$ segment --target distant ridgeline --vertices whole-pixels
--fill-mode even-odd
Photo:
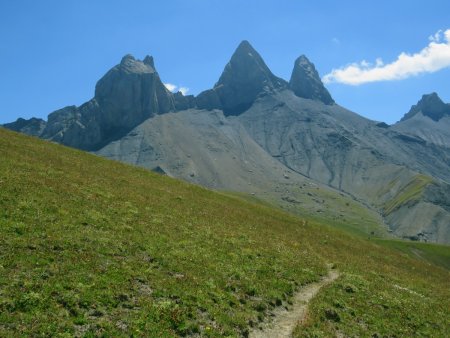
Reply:
[[[171,92],[163,85],[151,55],[141,61],[128,54],[97,83],[94,98],[80,106],[69,106],[51,113],[46,121],[40,119],[18,120],[3,127],[151,169],[211,188],[249,193],[299,213],[313,212],[318,216],[348,225],[345,216],[355,211],[341,209],[329,195],[339,191],[377,218],[380,230],[387,223],[388,231],[399,237],[450,244],[450,105],[442,102],[436,93],[426,95],[397,123],[391,126],[367,119],[336,104],[322,82],[313,64],[303,55],[297,59],[289,82],[274,75],[259,54],[247,41],[243,41],[234,53],[214,87],[194,96]],[[365,233],[367,217],[361,217],[355,226]],[[317,186],[318,193],[299,188]]]

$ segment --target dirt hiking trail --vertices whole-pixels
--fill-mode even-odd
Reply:
[[[286,311],[285,307],[281,306],[277,308],[273,311],[273,320],[263,324],[263,329],[256,328],[251,331],[248,338],[276,338],[291,337],[292,333],[299,322],[305,319],[309,302],[319,291],[322,287],[336,280],[339,276],[339,271],[330,269],[328,275],[318,282],[307,285],[294,295],[292,309]]]

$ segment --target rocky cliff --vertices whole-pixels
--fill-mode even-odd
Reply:
[[[301,55],[295,62],[294,67],[289,84],[289,88],[294,92],[296,96],[303,98],[315,100],[319,101],[328,105],[334,104],[334,101],[328,91],[323,84],[318,73],[315,68],[314,64],[310,62],[305,55]]]
[[[127,55],[122,58],[121,62],[106,73],[98,82],[96,86],[94,98],[79,107],[69,106],[56,111],[50,114],[44,129],[34,133],[37,136],[70,146],[86,150],[96,150],[110,142],[123,136],[129,131],[147,119],[159,114],[175,111],[176,107],[185,104],[179,96],[175,98],[173,94],[166,89],[155,69],[153,58],[148,55],[143,61],[137,60],[132,55]],[[29,125],[36,122],[30,121],[18,121],[6,126],[12,129],[24,124]]]
[[[450,104],[445,104],[435,92],[422,97],[417,104],[412,106],[409,112],[405,114],[403,118],[397,123],[392,126],[391,129],[413,137],[417,137],[426,142],[440,146],[450,148]]]

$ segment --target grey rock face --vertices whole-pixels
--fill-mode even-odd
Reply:
[[[295,203],[295,209],[303,215],[308,214],[316,216],[324,206],[325,200],[328,208],[327,213],[329,219],[336,219],[340,214],[339,203],[343,203],[343,198],[351,203],[356,203],[335,190],[313,181],[291,170],[271,156],[254,141],[236,118],[228,118],[219,110],[201,110],[194,109],[160,115],[147,120],[132,130],[124,137],[107,145],[95,153],[106,157],[145,167],[152,170],[211,188],[243,192],[271,201],[277,200],[280,206],[289,210]],[[381,218],[373,211],[369,211],[366,216],[372,220]],[[361,219],[361,214],[357,213],[352,217],[349,212],[346,217]]]
[[[51,113],[48,117],[48,121],[47,125],[42,134],[43,138],[54,140],[56,142],[63,142],[63,137],[67,130],[80,119],[80,115],[76,106],[68,106]]]
[[[274,90],[286,87],[287,83],[283,80],[273,75],[259,54],[247,41],[242,41],[231,58],[230,62],[226,66],[219,80],[214,87],[214,91],[216,91],[220,99],[225,115],[238,115],[248,109],[262,92],[270,92]]]
[[[32,118],[27,120],[22,118],[18,118],[15,122],[5,124],[4,127],[8,129],[23,133],[34,136],[40,136],[46,125],[46,121],[42,119],[36,118]]]
[[[193,108],[195,108],[196,104],[195,96],[191,95],[184,96],[181,92],[176,92],[178,93],[173,94],[175,103],[175,107],[177,111],[185,110]]]
[[[204,109],[209,110],[218,109],[222,110],[222,104],[219,96],[215,90],[212,89],[201,92],[196,98],[196,105],[198,109]]]
[[[95,91],[95,99],[100,107],[98,119],[102,128],[107,134],[124,131],[128,131],[146,119],[155,115],[175,110],[175,104],[173,96],[165,87],[161,81],[158,74],[155,70],[152,57],[147,57],[145,63],[135,59],[131,55],[127,55],[122,59],[121,63],[113,68],[97,83]]]
[[[238,118],[253,139],[270,154],[291,169],[301,174],[350,194],[381,211],[413,182],[419,173],[425,174],[446,182],[450,182],[450,150],[426,143],[422,139],[407,136],[389,129],[379,127],[376,122],[368,120],[337,105],[326,105],[297,97],[290,91],[281,91],[276,94],[258,99],[253,106]],[[405,206],[385,215],[385,218],[399,236],[412,236],[422,231],[430,232],[428,238],[433,241],[450,242],[450,231],[446,231],[450,214],[441,207],[446,203],[441,201],[438,205],[429,200],[420,199],[413,205]],[[411,217],[413,209],[416,216]],[[421,213],[427,216],[418,217]]]
[[[450,105],[443,102],[436,93],[432,93],[427,95],[423,95],[421,99],[417,104],[412,106],[410,110],[400,121],[404,121],[409,119],[420,113],[430,118],[435,121],[438,121],[442,118],[446,116],[450,116]]]
[[[130,130],[149,118],[158,114],[162,114],[179,109],[187,109],[195,105],[193,96],[185,97],[180,93],[175,96],[166,89],[155,69],[153,57],[147,56],[144,61],[136,60],[132,55],[126,55],[119,64],[106,73],[98,82],[95,89],[95,97],[79,107],[71,106],[58,110],[50,114],[45,125],[41,123],[45,128],[35,128],[29,132],[46,139],[85,150],[96,150],[108,143],[123,136]]]
[[[328,91],[324,86],[315,68],[314,64],[309,61],[306,56],[302,55],[295,62],[294,67],[289,84],[289,88],[299,97],[309,99],[320,101],[329,105],[335,103]]]
[[[424,142],[425,142],[443,147],[450,148],[450,105],[443,103],[436,93],[433,93],[428,95],[424,95],[420,101],[415,105],[411,109],[402,119],[402,120],[391,126],[391,130],[394,130],[410,137],[418,138]]]
[[[47,126],[40,137],[66,145],[85,150],[90,150],[95,148],[108,141],[110,136],[105,132],[105,126],[102,126],[100,120],[101,110],[95,98],[79,107],[71,106],[58,110],[49,115]]]
[[[154,59],[152,56],[147,55],[144,59],[143,62],[144,64],[149,66],[155,70]]]

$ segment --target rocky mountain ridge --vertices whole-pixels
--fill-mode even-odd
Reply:
[[[423,116],[426,116],[435,121],[439,121],[442,117],[450,117],[450,104],[445,104],[440,98],[437,93],[433,92],[434,93],[423,95],[417,104],[412,106],[409,112],[405,114],[401,121],[405,121],[412,118],[419,113],[422,113]]]
[[[450,104],[445,104],[440,98],[437,93],[432,93],[423,96],[416,105],[413,105],[408,113],[398,122],[391,127],[391,129],[413,137],[419,138],[426,142],[440,146],[450,148]]]
[[[296,200],[290,196],[295,188],[304,184],[319,184],[352,196],[358,201],[379,213],[397,236],[425,240],[450,243],[450,195],[448,195],[450,178],[450,149],[417,134],[400,130],[398,126],[386,127],[362,117],[337,105],[322,83],[314,65],[303,55],[297,59],[289,82],[274,76],[257,52],[247,41],[243,41],[237,48],[216,84],[196,97],[168,92],[155,69],[153,58],[148,56],[141,62],[128,54],[97,83],[94,98],[80,107],[70,106],[50,114],[47,123],[41,120],[17,121],[5,127],[85,150],[95,151],[100,155],[153,169],[213,188],[246,192],[268,200]],[[420,113],[410,113],[400,124],[413,120],[424,112],[437,124],[445,121],[446,115],[434,121],[442,106],[433,94],[417,104]],[[285,193],[276,193],[284,186]],[[433,112],[437,106],[439,111],[437,115]]]

